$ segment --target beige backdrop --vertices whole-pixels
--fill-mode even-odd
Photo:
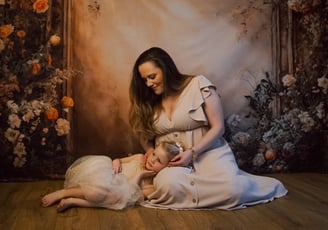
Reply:
[[[82,71],[83,75],[73,80],[73,90],[76,103],[73,119],[74,127],[74,149],[77,155],[92,154],[106,154],[115,157],[139,150],[128,124],[127,115],[129,106],[128,91],[132,67],[137,56],[143,51],[152,46],[159,46],[167,50],[175,60],[181,72],[191,74],[202,74],[208,77],[217,87],[222,97],[226,116],[235,113],[243,113],[248,103],[243,96],[249,94],[258,81],[264,76],[264,72],[271,72],[272,63],[271,56],[271,5],[261,0],[250,1],[246,0],[135,0],[90,0],[86,1],[72,0],[72,39],[74,53],[73,58],[74,67]]]

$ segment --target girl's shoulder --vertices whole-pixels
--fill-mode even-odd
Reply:
[[[139,160],[143,160],[144,158],[144,154],[138,153],[139,154],[134,154],[133,157],[134,159]]]
[[[133,154],[126,157],[120,158],[121,163],[126,163],[136,160],[141,161],[143,159],[144,155],[144,154],[139,153],[137,154]]]

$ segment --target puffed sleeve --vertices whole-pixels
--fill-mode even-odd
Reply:
[[[189,92],[189,95],[191,103],[189,111],[189,114],[192,119],[198,121],[202,121],[207,122],[207,120],[205,112],[203,109],[202,105],[204,104],[205,100],[205,98],[209,97],[211,94],[209,87],[213,87],[216,88],[206,77],[202,76],[198,76],[194,78]]]

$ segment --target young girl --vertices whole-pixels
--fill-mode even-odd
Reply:
[[[60,200],[56,210],[60,212],[74,206],[83,207],[99,207],[117,210],[132,206],[136,203],[143,201],[145,197],[154,191],[154,187],[152,182],[153,176],[168,165],[169,161],[183,150],[179,144],[175,142],[161,142],[147,158],[142,154],[137,154],[124,158],[112,160],[108,156],[92,155],[85,156],[78,159],[67,169],[65,176],[64,189],[59,190],[45,195],[42,199],[42,206],[47,207]]]

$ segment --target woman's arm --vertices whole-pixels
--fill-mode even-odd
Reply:
[[[209,123],[209,129],[200,141],[196,145],[173,158],[169,165],[172,166],[184,166],[189,164],[192,159],[197,157],[201,153],[203,152],[211,146],[223,135],[225,130],[224,123],[224,116],[220,98],[215,90],[212,86],[210,89],[211,94],[209,97],[205,98],[205,102],[203,106]]]

